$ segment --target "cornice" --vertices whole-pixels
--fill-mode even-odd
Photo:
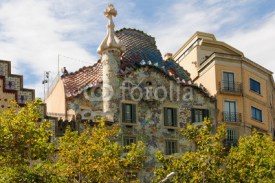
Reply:
[[[209,44],[215,46],[221,46],[226,48],[227,49],[228,49],[234,53],[235,53],[240,56],[244,56],[244,54],[240,51],[233,47],[229,45],[224,42],[218,41],[214,40],[216,41],[206,39],[202,39],[202,41],[201,45],[203,46],[205,44]]]
[[[175,54],[173,54],[172,58],[175,59],[188,45],[197,37],[202,36],[212,38],[215,42],[216,40],[216,39],[214,35],[209,33],[207,33],[196,31],[181,47]]]

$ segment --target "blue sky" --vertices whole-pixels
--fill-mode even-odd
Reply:
[[[119,0],[113,1],[105,0],[0,0],[0,59],[12,61],[12,73],[24,75],[24,86],[36,89],[36,97],[43,97],[43,87],[42,83],[44,71],[51,71],[50,78],[53,79],[57,72],[57,64],[58,54],[84,61],[86,62],[76,61],[60,56],[60,67],[66,66],[70,72],[74,71],[83,66],[92,65],[101,57],[95,51],[106,35],[107,18],[102,13],[109,3],[113,3],[119,14],[114,20],[117,30],[124,27],[139,29],[156,38],[157,45],[163,55],[168,52],[175,53],[195,31],[213,33],[219,41],[223,41],[238,49],[244,53],[246,57],[275,72],[274,56],[275,44],[275,0],[269,0],[180,0]]]

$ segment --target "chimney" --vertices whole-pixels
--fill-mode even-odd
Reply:
[[[166,53],[164,56],[164,60],[172,59],[173,54],[171,53]]]

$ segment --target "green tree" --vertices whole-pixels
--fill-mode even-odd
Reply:
[[[120,128],[116,125],[106,126],[104,122],[100,122],[91,128],[89,124],[87,124],[84,132],[79,135],[78,132],[72,132],[69,128],[59,142],[59,160],[58,164],[60,164],[62,175],[66,176],[68,182],[107,182],[110,180],[123,182],[124,181],[129,182],[135,174],[130,172],[141,169],[146,158],[144,151],[144,146],[141,141],[128,147],[129,152],[123,156],[123,147],[119,145],[117,140],[120,130]]]
[[[53,164],[56,146],[52,143],[48,143],[49,138],[53,133],[49,130],[50,122],[46,120],[41,122],[37,122],[41,115],[39,108],[39,104],[41,104],[41,100],[38,100],[32,103],[27,103],[25,107],[21,108],[13,101],[11,101],[10,108],[9,110],[4,110],[0,115],[0,182],[5,182],[60,182],[61,180]]]
[[[218,127],[215,134],[211,134],[213,128],[210,121],[205,119],[202,126],[198,127],[195,125],[187,124],[187,128],[182,130],[181,132],[185,137],[189,143],[194,144],[196,151],[185,152],[184,154],[177,154],[169,156],[165,156],[164,154],[159,151],[156,155],[156,158],[160,165],[156,168],[155,173],[156,178],[155,182],[158,182],[172,172],[179,172],[173,179],[172,177],[172,182],[222,182],[224,178],[225,174],[225,169],[221,168],[224,164],[226,155],[224,152],[224,148],[220,142],[225,138],[226,134],[225,129],[225,125]]]
[[[231,148],[230,154],[227,159],[227,168],[228,182],[275,182],[275,145],[273,141],[271,136],[261,135],[254,131],[253,136],[240,138],[238,147]]]

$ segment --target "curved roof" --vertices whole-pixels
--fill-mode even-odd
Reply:
[[[76,96],[81,93],[82,93],[84,85],[90,87],[99,85],[100,82],[102,82],[102,66],[101,62],[99,62],[93,66],[85,67],[79,69],[79,71],[69,73],[61,76],[61,78],[63,78],[65,93],[67,97]]]
[[[121,59],[121,68],[123,69],[127,67],[130,67],[136,63],[136,62],[141,63],[142,61],[146,62],[151,61],[153,65],[154,64],[158,63],[159,67],[163,66],[163,60],[162,56],[160,52],[157,48],[154,38],[140,31],[133,29],[121,29],[115,33],[117,37],[118,37],[126,48],[125,52],[122,54]]]
[[[140,31],[133,29],[124,29],[126,28],[120,30],[115,33],[117,37],[121,40],[126,49],[121,58],[121,70],[119,74],[125,74],[134,70],[137,65],[146,66],[146,65],[158,68],[159,69],[178,81],[191,84],[193,83],[190,78],[189,73],[176,63],[174,60],[170,59],[164,61],[160,52],[157,48],[154,38]],[[94,86],[100,84],[102,81],[102,65],[99,59],[98,63],[93,66],[85,67],[79,69],[79,71],[68,73],[62,76],[65,88],[65,92],[67,97],[76,96],[82,92],[84,88]]]

